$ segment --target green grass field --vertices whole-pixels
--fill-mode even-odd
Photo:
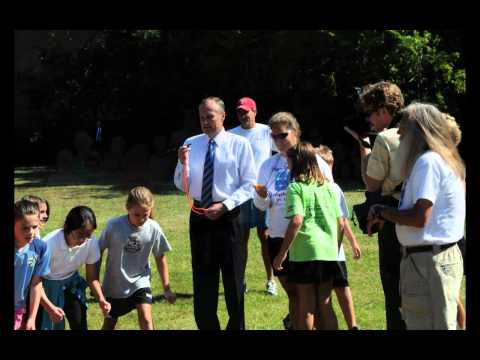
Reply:
[[[98,237],[106,223],[110,218],[125,214],[125,203],[128,189],[138,184],[123,184],[118,180],[119,176],[103,174],[90,175],[83,173],[60,175],[47,168],[15,168],[15,200],[27,194],[36,195],[47,199],[51,206],[50,220],[42,231],[42,236],[62,226],[66,215],[71,208],[78,205],[87,205],[95,211],[98,226],[95,235]],[[184,195],[175,189],[173,184],[148,184],[155,195],[154,217],[159,222],[173,249],[167,256],[169,265],[172,290],[177,293],[177,302],[173,305],[167,303],[162,296],[163,291],[153,257],[151,260],[152,272],[152,289],[154,297],[153,314],[155,328],[159,330],[192,330],[196,329],[193,313],[193,297],[188,228],[189,209]],[[383,294],[378,269],[378,257],[377,236],[369,237],[362,234],[358,228],[351,224],[361,246],[362,258],[357,261],[353,260],[349,245],[345,244],[350,285],[353,295],[358,324],[362,329],[377,330],[385,330]],[[245,297],[246,328],[250,330],[283,330],[282,318],[287,314],[287,298],[278,282],[279,296],[270,296],[265,291],[266,276],[260,250],[260,244],[255,231],[251,231],[249,243],[249,256],[246,274],[248,292]],[[89,299],[88,318],[89,329],[100,329],[103,321],[103,317],[97,303],[86,292]],[[363,201],[363,190],[350,185],[342,184],[350,210],[352,205]],[[138,322],[136,312],[132,312],[119,319],[117,329],[128,330],[138,329]],[[219,306],[218,312],[222,328],[226,326],[228,316],[226,311],[222,285],[220,285]],[[340,329],[346,329],[344,320],[335,298],[334,306],[339,322]],[[463,285],[462,297],[465,304],[465,289]]]

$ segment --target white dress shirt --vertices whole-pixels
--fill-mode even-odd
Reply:
[[[214,171],[212,198],[214,202],[222,202],[228,210],[232,210],[252,197],[256,180],[256,174],[255,163],[252,149],[248,140],[240,136],[226,132],[223,128],[222,131],[213,138],[216,144],[215,150]],[[198,201],[201,200],[203,173],[206,152],[208,147],[209,138],[205,133],[188,138],[183,145],[191,144],[189,156],[188,179],[189,192],[192,198]],[[183,167],[179,160],[175,169],[174,182],[177,188],[184,192]]]

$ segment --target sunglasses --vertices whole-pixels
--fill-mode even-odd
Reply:
[[[274,135],[275,134],[271,134],[272,139],[275,140],[285,139],[288,135],[289,135],[290,131],[289,129],[287,132]]]

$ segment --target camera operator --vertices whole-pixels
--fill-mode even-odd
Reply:
[[[379,203],[398,208],[402,178],[400,168],[400,162],[395,160],[399,146],[398,123],[400,117],[398,113],[404,106],[404,101],[401,91],[397,85],[389,82],[382,81],[364,87],[359,97],[359,105],[371,126],[377,133],[372,149],[368,148],[364,142],[370,139],[359,136],[355,138],[359,141],[362,164],[362,177],[367,189],[366,193],[367,203],[371,205]],[[378,233],[379,255],[379,268],[385,300],[386,320],[387,330],[405,330],[405,325],[400,312],[401,303],[399,289],[399,278],[401,254],[400,245],[396,235],[394,223],[386,221]],[[356,133],[348,131],[355,137]]]

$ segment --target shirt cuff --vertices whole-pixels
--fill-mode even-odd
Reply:
[[[226,199],[226,200],[222,202],[225,207],[226,207],[228,211],[231,211],[234,207],[235,209],[235,203],[234,201],[230,199]]]
[[[265,211],[269,206],[269,199],[268,194],[266,198],[264,198],[260,197],[257,193],[255,193],[254,198],[254,205],[259,209],[263,211]]]

